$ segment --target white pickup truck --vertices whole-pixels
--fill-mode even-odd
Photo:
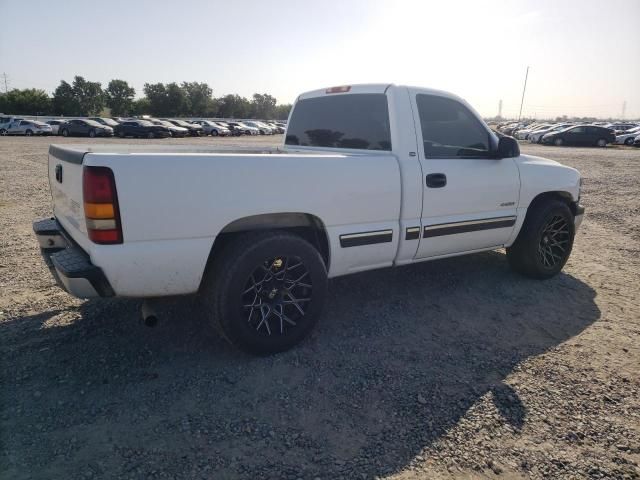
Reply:
[[[208,316],[230,342],[247,351],[264,355],[288,349],[305,337],[317,321],[326,296],[327,278],[384,267],[399,266],[462,254],[505,248],[510,266],[527,276],[543,279],[558,274],[567,260],[584,211],[579,203],[581,180],[577,170],[543,158],[521,155],[515,139],[496,135],[464,100],[442,91],[393,85],[371,84],[318,89],[300,95],[292,109],[282,149],[226,150],[184,146],[52,145],[49,152],[49,172],[54,218],[34,222],[34,230],[54,275],[70,294],[80,297],[106,296],[147,297],[200,294]]]

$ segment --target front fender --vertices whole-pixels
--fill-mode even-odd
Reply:
[[[516,160],[520,175],[521,185],[521,189],[519,203],[518,207],[526,209],[534,198],[542,193],[549,192],[557,192],[569,194],[572,202],[577,202],[580,194],[580,174],[576,169],[563,165],[558,162],[540,157],[528,155],[520,155]]]

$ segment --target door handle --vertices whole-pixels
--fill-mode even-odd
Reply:
[[[429,188],[441,188],[447,185],[447,179],[445,174],[441,173],[435,173],[433,174],[428,174],[426,177],[426,186]]]

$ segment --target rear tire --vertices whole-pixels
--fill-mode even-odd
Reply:
[[[564,143],[562,138],[556,138],[554,141],[554,145],[557,146],[562,146],[563,144]]]
[[[33,135],[33,131],[31,130],[26,130],[25,135],[27,136],[31,136]]]
[[[634,137],[629,137],[631,138],[626,139],[624,143],[624,144],[628,146],[632,146],[634,143]]]
[[[154,133],[152,132],[148,132],[147,137],[149,139],[154,139],[155,137]]]
[[[95,138],[96,134],[95,130],[90,130],[89,133],[89,137],[91,138]]]
[[[68,137],[69,135],[69,131],[67,129],[63,129],[62,132],[62,136],[64,137]]]
[[[596,146],[601,147],[606,147],[607,143],[606,139],[600,138],[602,139],[598,139],[596,143]]]
[[[8,135],[8,131],[5,129],[0,129],[0,136],[6,136]]]
[[[213,129],[212,129],[210,133],[212,137],[218,136],[219,134],[217,130]]]
[[[327,273],[325,265],[317,249],[300,237],[287,232],[272,231],[268,232],[242,234],[217,253],[207,272],[201,293],[205,309],[215,325],[230,343],[249,353],[257,355],[268,355],[288,350],[304,339],[317,323],[325,300],[327,287]]]
[[[118,134],[119,138],[123,138],[124,140],[125,136],[125,132],[121,130],[121,131],[118,132]]]
[[[553,277],[561,271],[569,257],[572,249],[575,233],[574,218],[572,212],[566,204],[558,200],[551,200],[533,206],[527,213],[524,224],[514,244],[506,249],[508,262],[512,269],[528,277],[539,279],[547,279]]]

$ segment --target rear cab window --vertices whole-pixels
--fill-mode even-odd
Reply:
[[[382,93],[353,93],[341,95],[329,95],[298,100],[293,110],[287,131],[285,145],[351,149],[390,151],[392,147],[387,96]]]

